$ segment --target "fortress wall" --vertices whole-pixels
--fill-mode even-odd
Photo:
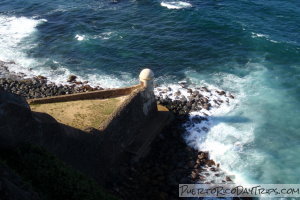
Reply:
[[[141,84],[130,87],[117,89],[91,92],[53,97],[29,100],[29,103],[47,103],[87,99],[102,98],[107,98],[125,95],[128,95],[124,101],[108,119],[105,123],[101,124],[98,131],[89,133],[58,123],[50,116],[44,113],[32,113],[31,120],[34,128],[26,129],[22,128],[22,130],[26,130],[24,134],[17,130],[9,135],[23,135],[30,138],[25,141],[42,146],[68,164],[101,183],[122,178],[121,174],[123,173],[133,160],[138,161],[138,159],[146,154],[143,150],[148,148],[158,133],[166,124],[168,118],[161,118],[161,112],[157,112],[157,105],[154,94],[153,89],[152,79],[142,79]],[[22,143],[23,140],[18,142]]]
[[[143,87],[140,83],[139,85],[133,85],[135,86],[121,88],[104,90],[81,93],[78,93],[66,95],[57,96],[41,98],[27,100],[29,104],[35,104],[52,103],[70,101],[80,100],[97,99],[103,99],[117,97],[125,95],[129,95],[131,93],[136,89]]]
[[[121,163],[129,160],[127,151],[132,144],[137,142],[141,137],[139,137],[145,133],[143,130],[144,126],[151,121],[151,118],[156,116],[157,112],[157,105],[153,91],[154,90],[148,90],[145,88],[139,88],[132,93],[123,103],[110,117],[105,123],[101,125],[100,130],[103,130],[102,137],[103,140],[101,144],[101,156],[109,166],[121,166]],[[145,134],[142,141],[138,141],[138,144],[142,146],[145,142],[149,142],[147,137]],[[116,170],[116,167],[113,169]]]

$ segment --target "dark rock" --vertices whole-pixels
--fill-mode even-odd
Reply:
[[[196,116],[191,119],[193,123],[200,123],[204,120],[206,119],[200,116]]]
[[[197,158],[204,159],[209,159],[209,153],[207,152],[199,152],[198,155],[199,157],[199,155],[202,156]]]
[[[225,91],[215,91],[220,95],[225,95],[226,94]]]
[[[76,81],[77,77],[78,76],[72,75],[71,74],[68,78],[67,82],[72,82]]]
[[[193,168],[195,165],[195,161],[189,161],[188,166],[188,167]]]
[[[186,97],[182,95],[180,99],[181,102],[186,103],[187,101]]]
[[[199,95],[200,93],[200,92],[196,90],[192,92],[192,95],[195,97]]]
[[[195,164],[193,168],[196,169],[200,167],[200,164]]]
[[[180,96],[182,94],[180,93],[182,92],[178,91],[174,93],[174,96]]]
[[[196,172],[192,171],[191,176],[191,177],[194,181],[197,177],[198,175]]]
[[[15,174],[13,170],[12,170],[6,166],[0,163],[0,189],[1,199],[14,200],[37,200],[41,199],[37,193],[27,184],[23,182],[22,178]]]
[[[208,128],[206,127],[202,127],[202,130],[206,132],[208,132]]]
[[[186,81],[181,81],[177,83],[183,88],[186,88],[188,84],[187,83]]]
[[[227,182],[232,182],[232,179],[228,176],[225,177],[225,178]]]
[[[205,104],[202,105],[202,108],[208,110],[209,110],[209,105],[205,103]]]
[[[206,179],[206,177],[201,175],[199,177],[200,182],[201,181],[205,181]]]
[[[202,103],[208,103],[208,99],[204,97],[201,97],[200,100]]]
[[[38,80],[47,80],[47,78],[43,76],[39,75],[36,77]]]
[[[208,87],[202,87],[202,88],[205,92],[209,92],[211,91],[206,88]]]
[[[0,147],[4,148],[8,147],[12,147],[22,142],[26,142],[28,138],[30,138],[31,130],[33,133],[34,129],[33,123],[34,125],[34,120],[31,113],[30,108],[25,99],[21,97],[4,91],[0,91]]]
[[[207,160],[206,162],[206,166],[207,165],[210,167],[216,164],[215,163],[213,160]]]

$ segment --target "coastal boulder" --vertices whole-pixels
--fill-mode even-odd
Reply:
[[[70,75],[68,78],[67,82],[75,82],[77,78],[78,77],[74,75]]]
[[[34,132],[35,128],[34,123],[35,125],[35,120],[34,120],[29,106],[24,98],[20,96],[10,93],[4,91],[0,91],[0,147],[5,148],[14,146],[18,144],[22,141],[27,141],[30,137],[30,135]]]

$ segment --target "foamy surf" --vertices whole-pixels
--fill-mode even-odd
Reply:
[[[8,16],[0,15],[0,50],[1,48],[0,57],[1,61],[9,62],[13,62],[14,64],[9,65],[9,70],[15,73],[19,73],[23,74],[27,76],[31,76],[34,74],[31,68],[39,63],[34,59],[28,58],[25,52],[26,51],[34,48],[37,43],[35,43],[35,34],[37,31],[37,26],[43,23],[45,23],[48,21],[45,19],[41,19],[22,17]]]
[[[76,34],[75,39],[79,40],[77,41],[82,41],[86,39],[86,37],[87,36],[83,35]]]
[[[161,6],[165,7],[169,9],[180,9],[192,7],[192,4],[188,3],[189,2],[177,1],[172,1],[166,2],[168,1],[163,1],[162,3],[161,1]]]
[[[96,39],[103,40],[108,40],[112,38],[122,39],[123,37],[116,32],[110,31],[106,32],[104,32],[100,34],[91,36],[90,35],[82,34],[76,34],[74,38],[79,41],[92,40],[98,40]]]
[[[47,22],[45,19],[37,19],[22,17],[11,17],[0,15],[0,50],[1,48],[0,56],[0,60],[5,61],[13,61],[20,65],[20,63],[26,67],[30,66],[30,65],[35,61],[26,57],[24,51],[34,47],[35,43],[33,42],[34,38],[34,34],[37,30],[36,28],[39,24]],[[20,70],[27,73],[27,70],[15,69]]]
[[[203,167],[203,171],[199,175],[205,178],[205,182],[223,183],[227,179],[226,176],[231,175],[235,176],[230,176],[233,181],[237,183],[247,183],[240,174],[234,173],[236,171],[231,168],[233,159],[241,159],[237,153],[243,152],[243,145],[250,143],[253,139],[253,134],[251,129],[246,133],[241,134],[241,132],[234,127],[230,126],[230,121],[237,121],[234,123],[242,123],[245,119],[242,118],[238,119],[234,119],[230,114],[239,103],[239,98],[234,98],[228,91],[225,95],[220,95],[220,89],[211,85],[206,84],[208,91],[200,87],[188,87],[188,89],[177,84],[172,84],[170,85],[162,86],[155,89],[155,94],[164,98],[170,98],[172,101],[177,100],[183,97],[189,101],[189,96],[192,95],[188,92],[189,88],[193,91],[199,91],[204,97],[210,100],[206,103],[212,104],[210,110],[203,109],[189,113],[189,120],[183,125],[186,131],[184,138],[187,144],[191,147],[199,151],[208,151],[212,159],[221,164],[222,171],[214,171],[214,167]],[[181,95],[179,96],[173,94],[177,91]],[[228,144],[228,138],[232,138]],[[159,91],[164,91],[164,94],[163,94]],[[221,159],[222,155],[224,159]]]
[[[271,40],[269,35],[259,33],[251,32],[251,37],[254,38],[263,38],[273,43],[280,43],[277,41],[272,39]]]
[[[67,79],[69,75],[75,75],[78,77],[78,81],[88,81],[91,86],[99,86],[109,88],[115,88],[129,85],[135,83],[135,79],[131,78],[131,74],[122,73],[119,77],[106,74],[101,71],[96,71],[81,73],[75,73],[73,72],[58,61],[49,59],[37,59],[29,58],[25,52],[35,47],[38,43],[35,36],[38,31],[37,26],[48,21],[45,19],[39,19],[33,18],[8,16],[0,15],[0,61],[8,62],[7,67],[9,71],[15,74],[18,74],[25,78],[28,78],[40,75],[47,77],[49,81],[58,84],[68,84]],[[94,39],[99,38],[105,40],[115,35],[113,32],[105,32],[92,38]],[[81,34],[75,34],[75,40],[82,41],[89,39],[88,36]],[[0,77],[8,76],[6,72],[0,72]]]

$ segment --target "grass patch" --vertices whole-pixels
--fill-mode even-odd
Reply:
[[[83,100],[63,102],[43,104],[36,104],[30,105],[32,111],[39,112],[43,112],[48,114],[52,116],[61,123],[83,130],[90,127],[97,129],[116,109],[121,103],[125,97],[117,97],[119,98],[114,98],[98,100]]]

